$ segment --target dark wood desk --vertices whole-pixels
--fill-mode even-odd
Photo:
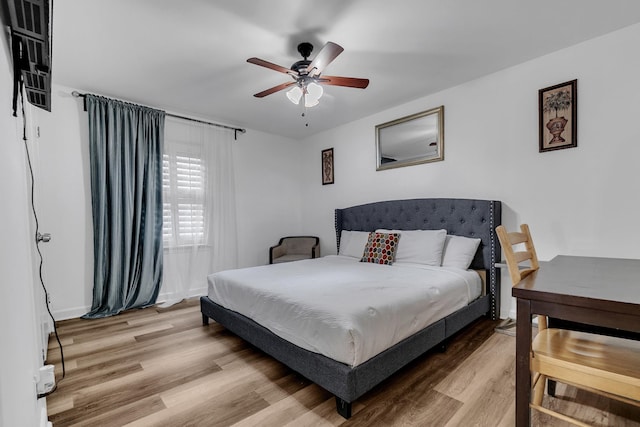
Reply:
[[[541,263],[540,269],[527,277],[512,289],[512,295],[517,298],[516,369],[516,427],[530,426],[531,377],[530,372],[530,352],[532,336],[532,315],[537,314],[599,326],[621,329],[634,332],[640,332],[640,260],[565,256],[558,256],[549,262]]]

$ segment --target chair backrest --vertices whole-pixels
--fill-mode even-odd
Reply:
[[[281,239],[280,244],[284,244],[286,247],[286,253],[291,254],[311,254],[314,246],[319,244],[319,238],[314,236],[289,236]]]
[[[529,228],[527,224],[520,225],[520,232],[507,232],[506,228],[501,225],[496,228],[496,232],[500,241],[513,285],[517,284],[526,276],[539,269],[539,263]],[[530,262],[528,267],[520,268],[519,264],[526,261]],[[514,250],[514,246],[520,245],[524,243],[524,250]]]

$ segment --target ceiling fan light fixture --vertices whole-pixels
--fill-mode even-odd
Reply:
[[[296,105],[299,104],[301,98],[303,94],[303,93],[302,89],[298,86],[294,86],[291,90],[289,90],[286,94],[289,100]]]
[[[291,102],[295,104],[299,104],[301,99],[304,97],[304,103],[305,107],[309,108],[315,106],[319,104],[319,100],[323,94],[323,87],[316,83],[312,82],[307,84],[304,88],[298,85],[294,87],[286,93],[287,97]]]
[[[307,98],[309,98],[313,99],[317,101],[318,100],[322,97],[323,93],[323,89],[321,85],[311,82],[313,83],[308,84],[307,87]]]
[[[319,104],[319,103],[318,99],[311,98],[308,96],[306,96],[305,99],[305,107],[308,108],[313,107]]]
[[[305,107],[309,108],[315,106],[319,104],[319,100],[323,94],[323,88],[318,84],[311,82],[306,87],[304,93],[305,103]]]

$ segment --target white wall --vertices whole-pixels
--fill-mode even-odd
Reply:
[[[297,141],[256,131],[249,130],[246,134],[238,136],[238,140],[234,147],[236,190],[236,200],[238,215],[239,267],[267,264],[269,259],[268,248],[278,243],[280,237],[302,233],[300,199],[303,188],[299,178],[302,174],[301,157],[302,150],[301,144]]]
[[[50,286],[52,310],[56,319],[77,317],[87,312],[91,304],[93,284],[93,247],[87,118],[82,99],[71,97],[72,88],[54,85],[52,91],[52,112],[39,114],[41,171],[42,181],[39,202],[42,206],[41,229],[52,234],[52,241],[42,248],[47,261],[44,269],[46,279]],[[239,262],[241,267],[268,263],[268,248],[277,242],[279,236],[300,233],[300,201],[301,185],[297,177],[301,175],[300,160],[301,149],[298,141],[249,130],[244,134],[239,134],[234,146]]]
[[[25,149],[22,139],[22,119],[12,117],[11,105],[12,91],[12,75],[9,52],[3,37],[0,49],[0,133],[0,197],[3,207],[0,211],[0,286],[2,292],[0,299],[0,340],[2,348],[0,352],[0,426],[34,426],[39,424],[41,411],[45,404],[44,399],[37,400],[34,377],[42,364],[40,344],[42,340],[39,321],[40,314],[36,302],[39,284],[34,281],[34,251],[32,219],[29,201],[30,182],[28,176]]]
[[[82,101],[70,96],[71,90],[54,86],[52,90],[52,112],[39,112],[41,181],[38,202],[43,210],[40,216],[40,227],[43,232],[51,233],[52,238],[50,242],[41,246],[43,255],[47,261],[43,269],[45,280],[49,284],[52,312],[57,320],[79,316],[87,312],[92,300],[93,270],[93,245],[88,144],[85,142],[88,134],[88,124],[84,114]]]
[[[302,179],[305,190],[302,202],[302,214],[305,231],[321,236],[323,254],[335,253],[333,209],[372,201],[420,197],[447,197],[493,199],[503,201],[503,222],[509,229],[524,221],[530,224],[540,259],[547,259],[564,254],[640,258],[637,223],[640,209],[638,166],[640,151],[640,128],[637,124],[640,104],[640,57],[634,54],[640,41],[639,24],[417,100],[309,138],[304,141],[306,165]],[[445,161],[377,172],[375,168],[374,125],[439,106],[445,105]],[[578,78],[578,148],[538,153],[538,89]],[[332,146],[335,158],[335,185],[322,186],[320,182],[320,150]],[[503,277],[501,316],[509,314],[510,290],[508,275]]]

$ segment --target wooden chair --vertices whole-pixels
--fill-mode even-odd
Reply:
[[[498,226],[496,229],[506,260],[513,285],[515,285],[531,273],[539,269],[539,264],[537,256],[527,223],[520,226],[521,232],[508,232],[504,226]],[[513,247],[519,244],[524,244],[524,250],[516,252]],[[529,267],[522,269],[519,268],[520,264],[526,261],[530,263]]]
[[[542,406],[544,390],[547,379],[567,384],[634,405],[640,406],[640,342],[621,338],[563,329],[548,328],[546,318],[538,315],[538,333],[533,340],[531,350],[531,363],[530,368],[534,376],[532,380],[533,390],[533,398],[530,407],[547,414],[579,426],[588,426],[586,424]],[[520,232],[507,232],[504,226],[497,227],[496,231],[500,240],[513,285],[540,268],[528,225],[522,223]],[[529,260],[529,266],[520,269],[519,264]],[[513,246],[524,245],[524,250],[515,251]]]
[[[495,228],[502,246],[506,261],[508,265],[516,265],[514,269],[508,268],[513,285],[517,284],[525,277],[539,268],[539,264],[536,252],[529,231],[528,225],[524,224],[521,227],[521,232],[516,232],[508,233],[504,226],[500,226]],[[508,319],[504,323],[496,328],[497,332],[505,333],[509,335],[515,336],[516,323],[515,319]],[[524,245],[524,250],[514,252],[514,246],[520,244]],[[519,265],[525,261],[529,261],[529,266],[519,269]]]

